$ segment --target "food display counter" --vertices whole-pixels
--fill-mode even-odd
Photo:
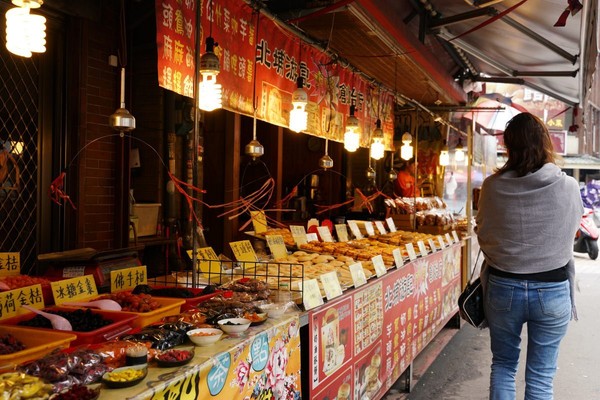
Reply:
[[[276,319],[270,318],[260,326],[251,327],[240,337],[225,337],[210,347],[195,347],[195,355],[190,363],[181,367],[159,368],[150,363],[147,376],[140,384],[128,388],[114,389],[102,389],[99,400],[106,400],[120,398],[133,400],[152,399],[224,399],[231,400],[251,398],[264,399],[287,399],[291,400],[300,398],[300,359],[299,312],[292,312]]]

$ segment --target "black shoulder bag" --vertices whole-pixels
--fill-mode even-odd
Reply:
[[[481,252],[480,251],[470,273],[467,285],[459,297],[458,304],[460,317],[473,326],[481,329],[485,327],[484,300],[482,283],[479,276],[473,282],[471,280]]]

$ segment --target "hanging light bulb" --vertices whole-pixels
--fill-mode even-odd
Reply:
[[[350,113],[347,119],[346,124],[346,131],[344,135],[344,147],[347,151],[352,152],[356,151],[360,145],[360,140],[359,123],[358,119],[354,115],[355,110],[355,106],[351,104],[350,109]]]
[[[465,155],[462,144],[462,142],[459,138],[459,142],[456,148],[455,149],[455,153],[454,158],[456,162],[463,162],[465,158]]]
[[[324,156],[319,159],[319,166],[325,170],[333,167],[333,160],[328,154],[328,139],[326,139],[325,146],[325,152]]]
[[[24,57],[32,57],[32,52],[41,53],[46,52],[46,24],[46,18],[40,15],[30,14],[30,8],[36,8],[41,5],[36,2],[24,2],[22,7],[9,9],[6,13],[6,48],[12,53]]]
[[[297,88],[292,94],[292,109],[290,112],[289,129],[295,132],[299,132],[303,131],[307,129],[307,113],[305,109],[308,102],[308,96],[307,92],[303,88],[303,78],[299,77],[297,81]]]
[[[403,160],[408,160],[412,158],[413,156],[413,146],[411,145],[412,141],[412,136],[410,133],[406,132],[402,135],[402,141],[403,145],[401,147],[401,155],[400,155]]]
[[[217,83],[217,78],[216,78],[220,71],[219,59],[214,52],[214,47],[217,45],[212,37],[208,36],[206,39],[206,52],[201,56],[200,61],[199,71],[202,76],[202,80],[199,84],[199,95],[198,106],[201,110],[208,111],[212,111],[222,107],[222,85]]]
[[[448,148],[446,144],[446,141],[444,141],[444,146],[441,151],[439,158],[439,165],[442,166],[448,166],[449,164],[449,155]]]
[[[376,128],[373,133],[373,141],[371,145],[370,151],[370,155],[372,159],[378,160],[383,158],[385,151],[385,147],[383,141],[384,140],[383,135],[383,131],[381,128],[381,123],[380,119],[377,119]]]

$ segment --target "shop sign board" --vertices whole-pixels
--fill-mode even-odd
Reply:
[[[282,259],[287,257],[287,249],[282,235],[266,235],[267,244],[275,260]]]
[[[258,210],[260,211],[250,211],[252,223],[256,234],[258,234],[266,232],[268,227],[267,222],[266,213],[262,210]]]
[[[0,252],[0,276],[12,276],[20,274],[20,252]]]
[[[379,399],[402,374],[414,359],[435,336],[457,310],[456,306],[460,288],[461,245],[455,245],[408,263],[365,285],[348,292],[339,298],[309,312],[310,353],[309,357],[310,391],[308,398],[321,400],[334,398],[339,393],[344,396],[349,389],[353,399]]]
[[[242,262],[257,262],[257,257],[255,252],[249,240],[242,240],[240,241],[230,242],[230,246],[237,261]]]
[[[193,97],[193,81],[195,45],[194,31],[196,7],[200,7],[201,41],[201,53],[205,52],[205,40],[209,33],[219,45],[214,48],[214,53],[219,58],[220,68],[216,81],[222,85],[222,97],[223,109],[253,117],[255,109],[257,118],[275,125],[288,127],[292,95],[297,86],[298,77],[303,79],[303,86],[308,95],[308,128],[303,132],[343,143],[344,129],[351,105],[355,105],[355,115],[361,123],[361,147],[369,147],[369,133],[379,117],[382,123],[385,147],[390,151],[393,147],[393,93],[373,84],[342,63],[337,62],[320,49],[316,48],[297,37],[293,38],[272,19],[256,12],[251,5],[239,0],[204,1],[196,2],[188,0],[156,0],[158,65],[159,86]]]

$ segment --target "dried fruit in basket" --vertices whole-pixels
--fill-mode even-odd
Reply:
[[[90,332],[101,328],[115,322],[111,320],[104,318],[104,316],[89,309],[79,309],[72,311],[53,310],[45,310],[50,313],[59,315],[66,318],[72,324],[73,331],[82,332]],[[52,325],[48,319],[39,315],[37,315],[31,319],[19,321],[18,325],[25,326],[38,327],[52,329]]]
[[[0,355],[5,355],[14,353],[20,351],[24,350],[26,348],[24,344],[17,339],[11,334],[0,335]]]

